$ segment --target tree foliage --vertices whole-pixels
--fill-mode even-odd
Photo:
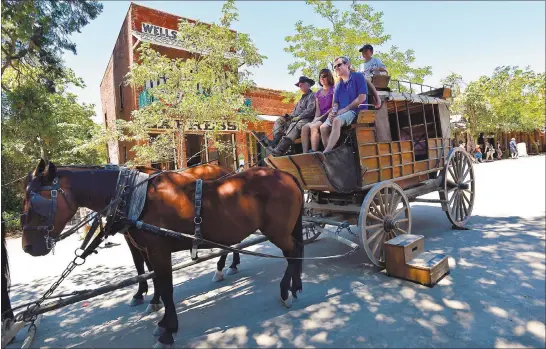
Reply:
[[[39,82],[48,84],[51,89],[56,77],[62,76],[65,72],[62,61],[62,53],[69,50],[76,55],[76,45],[71,41],[70,36],[73,32],[78,32],[101,13],[103,6],[95,1],[76,0],[72,1],[42,0],[2,0],[2,26],[1,30],[2,52],[2,75],[8,67],[15,69],[17,79],[23,74],[23,67],[31,67],[41,74],[35,76]]]
[[[474,136],[479,132],[486,132],[490,133],[512,131],[518,131],[529,132],[543,128],[546,123],[545,106],[545,74],[535,72],[527,68],[523,69],[516,66],[502,66],[496,68],[491,77],[482,76],[477,80],[469,83],[467,87],[455,97],[452,109],[462,114],[468,122],[468,130]],[[453,75],[443,81],[453,80]],[[459,75],[458,80],[462,81]]]
[[[88,1],[58,1],[2,0],[2,74],[1,81],[2,117],[1,167],[2,181],[2,209],[7,216],[17,217],[22,200],[23,182],[20,178],[24,176],[33,168],[40,157],[53,158],[57,164],[93,164],[105,162],[106,148],[101,127],[93,122],[94,105],[80,104],[74,94],[68,92],[68,87],[84,87],[83,81],[75,76],[74,72],[64,66],[61,54],[67,50],[76,53],[76,48],[69,38],[69,34],[79,30],[100,13],[103,5]],[[7,222],[7,229],[16,228],[18,220]]]
[[[133,149],[136,153],[136,163],[161,160],[166,156],[171,158],[176,148],[177,139],[183,135],[185,127],[193,123],[213,123],[215,130],[209,133],[210,139],[214,139],[224,121],[234,122],[240,127],[255,116],[255,112],[250,107],[246,107],[244,93],[254,85],[250,73],[246,68],[260,66],[264,58],[258,51],[250,37],[246,34],[235,32],[229,28],[238,18],[238,12],[233,1],[227,1],[223,7],[219,23],[210,24],[181,20],[178,29],[178,44],[192,54],[187,58],[170,58],[161,54],[145,43],[138,48],[138,62],[134,64],[127,80],[138,92],[146,81],[164,79],[165,83],[145,91],[154,101],[132,113],[132,120],[117,122],[121,139],[140,141]],[[153,128],[160,128],[164,131],[151,141],[148,131]]]
[[[298,21],[295,25],[296,34],[284,38],[289,44],[284,51],[292,54],[295,61],[288,66],[291,75],[301,70],[305,76],[316,77],[320,69],[327,68],[333,69],[332,65],[335,58],[339,56],[347,56],[355,66],[361,63],[361,54],[358,50],[365,43],[373,45],[374,49],[385,44],[392,37],[384,32],[382,12],[375,12],[371,6],[353,1],[348,11],[341,11],[335,7],[332,1],[309,0],[305,2],[313,7],[315,13],[329,22],[329,26],[324,28],[311,25],[307,25],[302,21]],[[422,84],[424,77],[431,75],[431,67],[411,67],[415,60],[415,53],[412,49],[401,52],[397,46],[392,46],[386,52],[374,52],[385,64],[392,79],[404,80]]]

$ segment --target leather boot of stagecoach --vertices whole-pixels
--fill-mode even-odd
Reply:
[[[271,149],[271,147],[268,147],[273,155],[274,156],[281,156],[286,154],[293,142],[290,138],[286,137],[282,137],[282,138],[279,143],[275,148]]]

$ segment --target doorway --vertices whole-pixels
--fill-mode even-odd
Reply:
[[[205,141],[203,135],[195,134],[189,134],[185,135],[186,140],[185,143],[186,165],[188,167],[197,165],[203,162],[205,156],[204,152],[200,152],[205,148]]]

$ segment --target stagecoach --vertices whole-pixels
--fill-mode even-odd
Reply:
[[[195,254],[194,260],[170,266],[170,253],[154,254],[154,258],[166,258],[159,265],[164,269],[162,282],[167,285],[170,308],[165,307],[165,314],[154,334],[159,335],[160,345],[172,343],[178,324],[172,296],[172,279],[165,278],[165,270],[170,272],[221,256],[224,260],[228,251],[288,260],[288,265],[281,283],[281,300],[288,308],[291,304],[288,289],[290,284],[292,295],[301,290],[301,259],[331,259],[342,258],[363,247],[373,265],[385,267],[384,242],[411,231],[410,202],[438,202],[455,228],[464,228],[472,212],[475,193],[475,182],[471,159],[462,148],[450,146],[449,89],[444,87],[414,94],[412,84],[408,92],[380,89],[381,107],[360,112],[353,125],[344,130],[336,147],[329,153],[298,153],[296,146],[287,156],[265,158],[266,165],[292,174],[305,191],[304,216],[300,215],[301,191],[288,175],[271,172],[257,176],[241,174],[208,181],[186,179],[172,192],[181,197],[195,197],[194,205],[195,217],[185,217],[180,225],[194,226],[194,235],[146,223],[140,215],[147,193],[147,185],[142,192],[134,189],[161,174],[148,175],[141,171],[113,166],[68,166],[63,171],[65,189],[61,186],[55,166],[42,160],[35,170],[27,189],[30,202],[27,208],[47,224],[42,226],[26,225],[44,234],[45,241],[38,235],[28,235],[33,244],[29,250],[35,252],[34,247],[51,250],[56,243],[78,230],[74,227],[57,236],[51,237],[52,225],[60,211],[77,210],[70,203],[71,179],[80,184],[79,190],[96,193],[96,185],[109,186],[97,202],[111,202],[100,211],[108,217],[104,229],[98,217],[94,221],[92,231],[100,227],[99,234],[88,234],[76,256],[61,276],[38,301],[27,304],[30,308],[16,315],[16,322],[3,337],[3,346],[28,321],[34,323],[40,314],[152,278],[158,270],[124,280],[114,284],[73,293],[67,298],[43,304],[76,266],[82,264],[108,234],[116,232],[110,228],[116,222],[128,222],[137,229],[135,233],[156,235],[163,239],[175,239],[179,241],[193,241],[192,253],[197,251],[199,242],[221,249],[199,257]],[[289,229],[269,229],[271,222],[283,223],[270,217],[260,222],[261,235],[230,247],[216,241],[213,234],[236,230],[209,228],[210,240],[205,240],[200,234],[202,222],[226,222],[207,218],[222,216],[213,200],[220,195],[217,189],[205,191],[202,186],[219,186],[232,181],[231,185],[248,185],[253,181],[271,180],[243,192],[249,197],[260,188],[272,188],[291,194],[282,196],[291,204],[277,205],[283,201],[264,200],[264,204],[270,202],[283,209],[278,214],[297,212]],[[302,222],[304,242],[313,242],[322,233],[332,233],[324,226],[331,225],[339,227],[331,236],[351,247],[351,251],[341,255],[303,258],[303,245],[298,243],[284,249],[281,257],[242,249],[278,236],[277,242],[293,241],[288,236],[300,239]],[[361,246],[339,235],[340,230],[349,228],[350,224],[358,226],[357,231],[348,231],[360,236]],[[150,240],[155,249],[171,245],[173,240]],[[435,192],[439,193],[439,199],[425,199],[420,196]],[[90,208],[91,195],[82,195],[88,202],[79,204]],[[199,213],[202,205],[208,207],[208,217]],[[128,215],[120,213],[119,207],[127,207]],[[263,212],[273,212],[271,208],[262,207]],[[254,217],[253,210],[247,210],[248,217]],[[135,184],[140,175],[147,178]],[[57,206],[57,200],[63,200],[64,206]],[[150,210],[151,218],[159,210]],[[100,174],[102,181],[92,180]],[[165,203],[156,198],[155,205]],[[261,195],[269,195],[272,191],[264,191]],[[244,221],[256,225],[253,219]],[[31,332],[29,344],[36,332]],[[187,200],[182,205],[192,205]],[[126,192],[132,195],[126,200]]]
[[[264,160],[268,166],[288,172],[295,176],[306,192],[305,217],[305,242],[315,241],[324,229],[325,223],[334,224],[345,221],[357,226],[362,246],[373,264],[384,268],[383,243],[401,234],[411,233],[411,219],[410,202],[439,203],[454,228],[464,228],[471,214],[474,205],[475,187],[474,174],[471,160],[462,148],[452,146],[449,140],[451,135],[449,105],[450,89],[411,84],[407,86],[393,80],[390,84],[398,87],[396,91],[386,88],[377,88],[382,103],[380,108],[361,111],[353,124],[342,131],[342,135],[333,151],[324,154],[319,152],[302,154],[295,147],[285,156],[275,157],[270,155]],[[425,199],[419,197],[432,192],[438,192],[438,199]]]

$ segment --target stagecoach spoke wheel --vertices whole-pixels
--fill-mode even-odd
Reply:
[[[326,224],[320,224],[309,222],[303,222],[303,241],[305,245],[314,241],[318,238],[321,233],[314,228],[318,225],[324,228]],[[318,201],[318,195],[315,193],[306,190],[305,195],[305,203],[316,202]],[[314,209],[306,208],[304,210],[304,215],[312,217],[322,217],[322,214],[313,210]]]
[[[411,233],[411,215],[409,201],[402,189],[396,184],[388,181],[379,183],[372,187],[364,199],[361,209],[359,219],[359,226],[361,233],[361,242],[371,262],[377,266],[382,267],[386,266],[383,251],[383,246],[385,242],[401,234],[407,234]]]
[[[475,189],[475,180],[472,162],[468,154],[462,148],[454,148],[448,157],[445,168],[443,170],[443,187],[439,192],[440,198],[444,203],[443,207],[450,222],[454,225],[461,228],[465,225],[470,217],[474,205]]]

